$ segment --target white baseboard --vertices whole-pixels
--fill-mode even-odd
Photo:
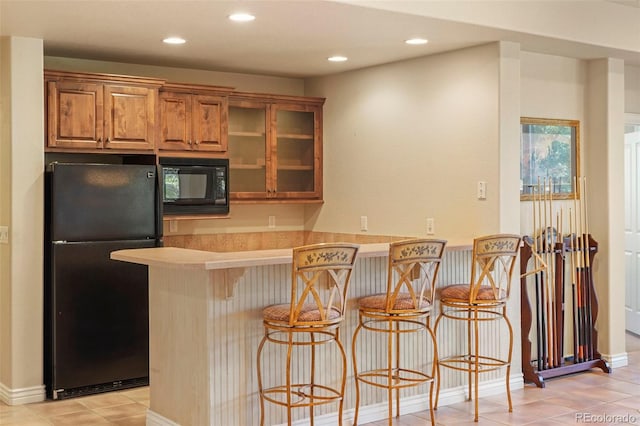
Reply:
[[[359,411],[358,422],[360,424],[368,423],[380,420],[387,419],[388,410],[388,406],[387,402],[361,407]],[[428,401],[429,395],[426,393],[400,399],[401,415],[424,411],[428,411]],[[440,407],[464,401],[467,399],[466,391],[468,387],[466,385],[457,387],[441,390],[438,405]],[[479,383],[479,392],[482,397],[501,394],[506,392],[505,385],[505,379],[500,379]],[[334,426],[338,423],[337,418],[337,413],[333,413],[315,417],[314,424],[318,426]],[[510,384],[511,390],[520,389],[524,387],[524,383],[522,373],[512,374],[510,378]],[[343,423],[350,424],[354,417],[355,409],[344,410],[343,417]],[[293,422],[293,425],[309,425],[309,419],[303,419]]]
[[[170,420],[155,412],[148,408],[146,418],[146,426],[180,426],[179,424]]]
[[[27,388],[12,389],[6,386],[2,383],[0,383],[0,400],[8,405],[19,405],[44,401],[46,398],[45,387],[44,385],[40,385]]]
[[[628,355],[625,351],[624,353],[610,355],[608,354],[601,354],[602,358],[606,361],[612,369],[623,367],[628,365]]]

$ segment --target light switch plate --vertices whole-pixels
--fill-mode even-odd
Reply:
[[[8,244],[9,238],[9,231],[8,226],[0,226],[0,243],[7,244]]]
[[[477,198],[480,200],[485,200],[486,198],[487,183],[484,181],[478,181],[477,190]]]
[[[435,233],[435,223],[434,218],[427,218],[426,223],[426,231],[427,235],[434,235]]]

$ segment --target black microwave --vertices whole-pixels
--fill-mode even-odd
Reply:
[[[229,210],[229,193],[228,176],[229,164],[228,159],[176,158],[160,157],[159,162],[159,174],[164,214],[227,214]]]

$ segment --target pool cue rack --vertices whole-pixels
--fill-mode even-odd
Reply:
[[[612,371],[597,349],[597,332],[595,325],[598,313],[598,303],[594,286],[591,266],[598,249],[598,244],[589,233],[580,236],[572,235],[554,239],[556,243],[538,244],[532,237],[525,237],[520,262],[521,271],[527,271],[527,266],[534,255],[534,247],[538,256],[547,260],[551,274],[543,269],[537,272],[521,275],[521,326],[522,366],[525,383],[535,383],[537,387],[545,388],[545,379],[599,368],[608,374]],[[571,321],[570,328],[573,332],[573,354],[569,356],[564,355],[564,339],[565,321]],[[532,325],[535,325],[536,353],[532,359],[532,343],[530,337]],[[565,300],[567,296],[572,297],[571,312],[565,312]],[[568,276],[571,280],[571,295],[565,295],[565,283]],[[533,281],[534,293],[529,295],[527,282]],[[569,274],[565,272],[569,261]],[[531,309],[534,303],[535,312]]]

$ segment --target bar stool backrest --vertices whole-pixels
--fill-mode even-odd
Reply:
[[[425,239],[415,239],[395,242],[390,244],[385,313],[397,313],[409,310],[422,310],[432,306],[435,296],[435,287],[437,276],[446,244],[445,240]],[[399,296],[404,300],[398,300]]]
[[[471,304],[481,304],[507,300],[510,293],[511,279],[520,246],[521,236],[512,234],[495,234],[474,239],[471,279],[471,286],[469,294]]]
[[[340,323],[344,317],[348,289],[352,271],[360,245],[344,243],[322,243],[293,248],[291,305],[289,322],[289,326],[325,326]]]

